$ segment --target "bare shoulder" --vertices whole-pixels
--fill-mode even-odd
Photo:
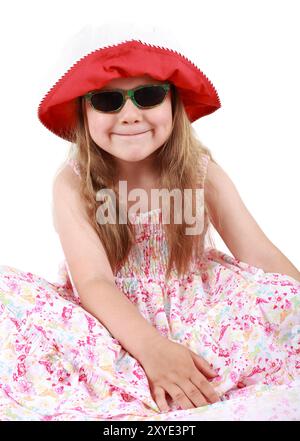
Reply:
[[[223,184],[227,181],[228,182],[232,182],[230,178],[223,168],[213,159],[210,159],[208,162],[205,181],[206,185],[210,188],[215,187],[218,185]]]
[[[96,231],[89,218],[85,203],[80,194],[80,179],[69,165],[65,165],[57,174],[54,179],[52,193],[53,220],[55,229],[58,235],[74,282],[77,289],[80,295],[80,289],[88,282],[95,279],[104,279],[113,282],[114,280],[113,272],[109,263],[105,249]]]

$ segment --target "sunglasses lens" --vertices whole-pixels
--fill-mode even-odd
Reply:
[[[97,110],[104,112],[109,112],[117,110],[122,104],[123,100],[123,95],[119,92],[112,92],[108,91],[106,92],[99,92],[94,94],[91,98],[91,102],[94,108]]]
[[[122,106],[123,102],[123,96],[121,92],[115,91],[100,91],[91,95],[91,103],[94,108],[99,111],[104,112],[113,112],[118,110]],[[145,86],[138,89],[134,92],[134,97],[137,104],[142,108],[152,107],[160,104],[164,100],[167,91],[160,85],[148,85],[150,86]]]
[[[134,96],[137,103],[142,107],[151,107],[160,104],[164,100],[166,93],[165,89],[161,86],[160,85],[154,86],[156,85],[152,86],[146,86],[140,89],[136,90]]]

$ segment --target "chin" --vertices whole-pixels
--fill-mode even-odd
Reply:
[[[122,157],[118,157],[118,159],[128,162],[139,162],[147,158],[150,155],[145,156],[133,155],[132,156]]]

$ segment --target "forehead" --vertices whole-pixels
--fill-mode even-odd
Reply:
[[[112,80],[104,85],[103,88],[114,88],[129,89],[145,84],[161,84],[164,82],[155,79],[147,75],[143,76],[140,76],[124,78],[117,78]]]

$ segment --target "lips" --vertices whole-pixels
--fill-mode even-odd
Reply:
[[[135,136],[143,134],[148,132],[148,129],[147,131],[135,133],[131,133],[125,134],[115,133],[115,135],[122,136]]]

